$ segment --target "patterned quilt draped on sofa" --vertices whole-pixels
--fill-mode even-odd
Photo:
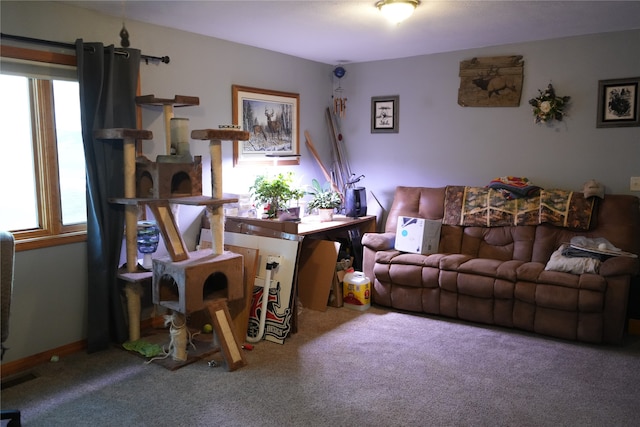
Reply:
[[[595,198],[585,199],[582,193],[562,190],[541,190],[537,196],[512,199],[505,198],[502,191],[486,187],[448,186],[445,192],[445,200],[443,224],[449,225],[491,227],[505,226],[534,225],[545,223],[578,230],[589,230],[595,207]]]

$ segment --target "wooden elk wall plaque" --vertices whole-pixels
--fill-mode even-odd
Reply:
[[[476,58],[460,62],[460,85],[458,93],[458,104],[467,107],[515,107],[519,106],[521,96],[523,80],[523,66],[522,55],[512,56]]]

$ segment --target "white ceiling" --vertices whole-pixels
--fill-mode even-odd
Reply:
[[[423,0],[411,18],[397,26],[389,24],[375,6],[376,0],[358,0],[322,1],[306,0],[164,1],[115,0],[111,1],[63,1],[63,3],[90,9],[121,18],[149,23],[258,47],[328,64],[348,63],[390,59],[489,46],[640,28],[640,1],[519,1],[461,0],[439,1]],[[135,46],[136,33],[131,33],[130,42]]]

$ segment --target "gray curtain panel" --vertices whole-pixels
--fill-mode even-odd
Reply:
[[[80,90],[82,129],[86,162],[87,200],[88,308],[87,340],[89,353],[105,349],[113,342],[121,343],[127,340],[128,333],[117,275],[124,228],[124,206],[110,203],[109,198],[124,197],[124,173],[123,142],[94,140],[93,133],[97,129],[120,128],[136,128],[135,101],[140,62],[140,51],[135,49],[117,49],[112,46],[104,46],[100,43],[85,43],[79,38],[76,42],[77,65]]]
[[[13,284],[13,276],[15,249],[15,242],[14,237],[9,231],[0,231],[0,278],[1,292],[0,296],[1,314],[0,322],[1,330],[1,357],[5,352],[4,342],[6,341],[9,335],[9,325]]]

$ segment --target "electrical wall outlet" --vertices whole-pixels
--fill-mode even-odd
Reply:
[[[640,177],[631,177],[630,180],[630,190],[633,191],[640,191]]]

